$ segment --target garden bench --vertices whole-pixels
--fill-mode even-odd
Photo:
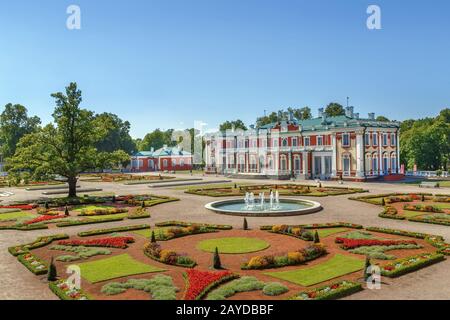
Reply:
[[[439,188],[439,183],[437,182],[421,182],[419,186],[420,187],[437,188]]]

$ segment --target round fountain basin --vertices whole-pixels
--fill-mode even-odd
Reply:
[[[303,199],[299,200],[295,199],[279,199],[279,203],[272,206],[267,202],[265,202],[263,208],[258,201],[254,206],[247,206],[244,200],[240,199],[233,199],[231,200],[222,200],[209,203],[204,207],[217,213],[240,216],[287,216],[308,214],[322,210],[321,204],[317,202]]]

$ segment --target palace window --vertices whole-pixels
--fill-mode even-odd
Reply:
[[[395,133],[391,133],[391,137],[390,142],[391,142],[391,146],[396,146],[396,135]]]
[[[370,146],[370,134],[366,133],[365,136],[365,146]]]
[[[278,138],[274,138],[273,141],[273,147],[278,147]]]
[[[374,173],[378,172],[378,158],[375,154],[372,159],[372,169]]]
[[[297,145],[297,137],[293,137],[295,138],[292,138],[292,146],[296,147]]]
[[[167,168],[168,164],[168,160],[166,159],[164,159],[163,162],[163,167],[166,168]]]
[[[177,163],[176,159],[172,159],[172,166],[176,166],[177,164]]]
[[[383,146],[387,146],[388,144],[388,140],[387,142],[388,138],[388,136],[385,132],[383,135]]]
[[[323,137],[322,136],[318,136],[317,139],[317,144],[318,146],[322,146],[323,144]]]
[[[395,154],[392,154],[391,157],[391,171],[392,173],[396,173],[397,171],[397,163],[396,159],[397,161]]]
[[[350,146],[350,135],[348,133],[344,133],[343,135],[342,133],[342,142],[343,140],[342,144],[343,146],[348,147]]]
[[[285,137],[282,141],[282,145],[283,147],[287,147],[288,145],[288,139],[286,138]]]
[[[345,176],[349,176],[350,174],[350,156],[348,154],[344,154],[346,155],[343,155],[343,175]]]
[[[180,165],[183,166],[185,165],[185,160],[183,159],[180,160]]]
[[[262,140],[262,147],[266,148],[267,146],[267,141],[264,137]]]
[[[378,140],[377,133],[373,133],[372,142],[373,146],[377,146],[378,144]]]
[[[304,137],[304,146],[310,146],[310,137]]]

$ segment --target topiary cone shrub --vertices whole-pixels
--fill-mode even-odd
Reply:
[[[56,281],[57,279],[57,271],[56,266],[55,266],[53,257],[52,256],[48,270],[47,276],[47,280],[50,281]]]
[[[316,229],[314,236],[314,243],[320,243],[320,240],[319,235],[317,230]]]
[[[421,201],[424,202],[425,200],[425,196],[423,193],[421,196]]]
[[[371,265],[370,259],[369,256],[366,256],[364,271],[363,270],[364,274],[364,279],[366,282],[371,275],[371,274],[372,273],[368,272],[368,270]]]
[[[244,230],[248,230],[248,223],[246,218],[244,218],[243,223],[243,228]]]
[[[69,216],[70,214],[67,204],[65,207],[65,216]]]
[[[381,200],[381,205],[384,206],[385,206],[385,199],[383,196]]]
[[[47,201],[46,201],[44,205],[44,207],[47,211],[49,209],[49,205]]]
[[[154,231],[152,231],[151,236],[151,243],[156,243],[156,239]]]
[[[112,203],[115,203],[116,202],[116,198],[114,194],[112,197]]]
[[[215,249],[215,251],[213,257],[213,268],[216,269],[222,269],[221,261],[220,258],[217,246]]]
[[[141,206],[141,208],[145,208],[146,206],[145,205],[145,201],[142,201]]]

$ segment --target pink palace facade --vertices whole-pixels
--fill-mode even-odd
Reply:
[[[353,107],[346,107],[346,114],[342,116],[328,117],[324,114],[323,109],[319,109],[319,117],[306,120],[296,120],[291,116],[289,120],[270,124],[257,128],[252,126],[250,130],[244,131],[240,130],[215,133],[206,136],[205,147],[205,169],[207,173],[219,173],[229,175],[251,176],[258,177],[317,179],[349,179],[361,181],[382,177],[393,180],[399,178],[399,122],[376,122],[374,113],[369,113],[368,118],[360,118],[358,114],[353,112]]]

